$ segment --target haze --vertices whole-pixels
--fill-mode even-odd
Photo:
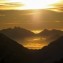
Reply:
[[[23,1],[19,0],[0,0],[0,29],[12,27],[16,27],[14,26],[20,27],[31,30],[36,31],[34,30],[41,32],[38,30],[46,29],[44,28],[51,29],[58,29],[63,30],[63,0],[48,0],[49,1],[47,3],[43,3],[46,5],[39,5],[40,1],[42,3],[46,1],[48,1],[46,0],[43,1],[43,0],[42,1],[42,2],[40,0],[38,1],[39,0],[36,1],[32,0],[32,4],[31,2],[29,3],[29,1],[27,0],[28,1],[22,0]],[[29,5],[31,6],[29,7],[28,8]],[[26,3],[27,1],[28,3]],[[28,6],[26,6],[27,4]],[[31,5],[30,4],[31,3]]]

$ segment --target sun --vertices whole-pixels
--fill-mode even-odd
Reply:
[[[25,5],[18,8],[19,9],[43,9],[50,8],[52,3],[53,4],[54,4],[58,2],[60,0],[7,0],[10,2],[18,2],[22,4],[23,4]]]

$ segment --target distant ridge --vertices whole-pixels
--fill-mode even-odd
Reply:
[[[10,38],[18,42],[19,43],[25,38],[34,36],[34,33],[30,31],[23,28],[17,27],[13,28],[12,30],[12,28],[4,29],[0,31],[0,32],[4,34]]]
[[[63,36],[63,31],[54,29],[52,30],[45,29],[44,31],[43,29],[43,31],[39,33],[39,36],[46,38],[46,41],[49,42],[55,41],[57,39],[62,36]]]
[[[63,36],[63,31],[54,29],[52,30],[45,29],[41,32],[39,34],[35,34],[32,32],[23,28],[18,27],[12,28],[11,28],[0,30],[0,32],[6,35],[7,36],[20,44],[24,44],[23,43],[26,38],[29,38],[38,37],[46,39],[44,41],[48,43],[48,44],[54,41],[60,37]]]

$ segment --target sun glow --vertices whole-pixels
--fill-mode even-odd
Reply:
[[[51,8],[52,7],[51,4],[59,3],[58,2],[59,0],[9,0],[9,2],[20,2],[20,3],[25,5],[18,8],[19,9],[42,9]]]
[[[41,30],[32,30],[33,33],[37,34],[43,31]]]
[[[23,43],[22,45],[25,47],[29,49],[36,50],[40,49],[49,44],[47,43],[45,38],[37,37],[33,37],[31,38],[26,38]]]

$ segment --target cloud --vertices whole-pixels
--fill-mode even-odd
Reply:
[[[20,6],[24,5],[18,2],[14,2],[12,3],[5,3],[5,5],[10,6]]]
[[[23,6],[24,5],[18,2],[14,2],[12,3],[0,3],[0,8],[1,10],[5,9],[3,10],[11,9],[15,9],[15,8]]]
[[[52,5],[53,7],[54,8],[50,8],[50,10],[58,12],[63,12],[63,2],[61,3],[54,4]]]

